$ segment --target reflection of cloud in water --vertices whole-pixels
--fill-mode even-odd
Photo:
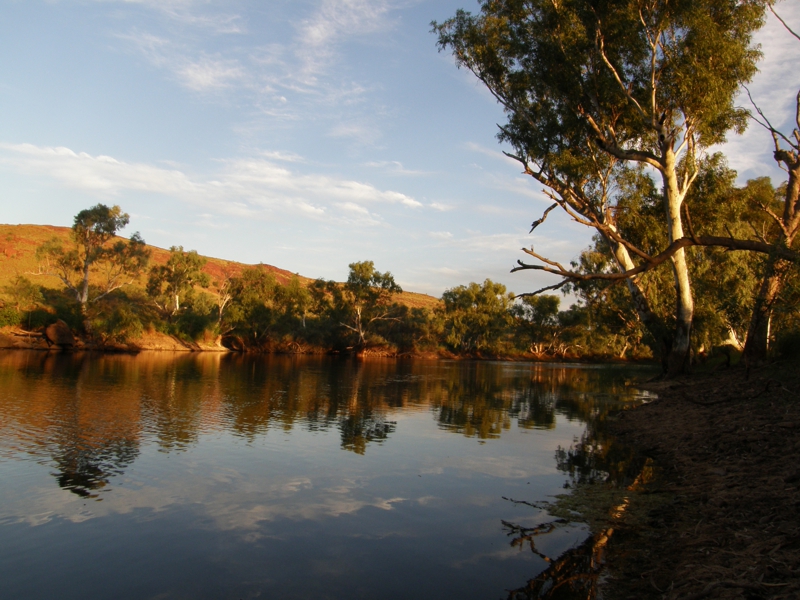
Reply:
[[[445,469],[456,469],[460,477],[469,477],[476,474],[508,479],[521,479],[557,473],[556,467],[542,464],[532,464],[529,457],[509,456],[496,456],[492,457],[449,457],[437,460],[435,466],[428,466],[420,470],[421,474],[432,475],[441,475],[445,473]]]
[[[242,530],[246,541],[256,541],[265,535],[256,531],[262,523],[283,520],[319,520],[353,514],[367,507],[388,511],[408,499],[401,497],[383,497],[360,494],[367,483],[350,480],[337,486],[316,488],[309,477],[289,477],[258,484],[233,468],[211,469],[206,477],[163,478],[158,487],[127,482],[114,488],[114,493],[101,503],[92,503],[87,507],[81,499],[56,488],[42,488],[29,497],[12,498],[0,510],[0,519],[6,522],[19,522],[34,526],[44,525],[57,518],[76,523],[90,519],[146,511],[136,515],[136,519],[151,519],[154,514],[191,505],[197,512],[198,526],[207,527],[206,520],[210,520],[214,529],[225,531]]]
[[[475,554],[465,559],[451,562],[451,566],[458,569],[477,565],[481,562],[487,560],[508,560],[520,558],[521,553],[519,549],[510,547],[506,547],[495,551]]]

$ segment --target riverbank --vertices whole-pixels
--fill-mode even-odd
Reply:
[[[202,341],[187,341],[180,338],[159,332],[146,332],[134,340],[128,343],[111,342],[107,343],[99,343],[85,340],[72,334],[68,329],[60,334],[61,339],[49,339],[44,331],[28,331],[13,327],[5,327],[0,330],[0,349],[31,350],[43,351],[56,350],[106,352],[104,353],[136,353],[144,351],[193,352],[227,352],[231,351],[214,340],[206,342]]]
[[[497,355],[478,352],[459,354],[443,348],[432,350],[399,351],[395,348],[376,346],[360,350],[336,350],[326,347],[292,341],[270,343],[259,346],[246,345],[240,338],[230,337],[202,340],[190,340],[157,331],[147,331],[126,342],[112,341],[100,342],[74,332],[62,321],[54,335],[46,332],[52,327],[29,330],[11,326],[0,327],[0,350],[81,351],[134,354],[145,351],[189,352],[229,352],[255,354],[322,355],[326,354],[381,358],[436,360],[460,360],[600,364],[653,364],[649,359],[610,359],[606,357],[571,355],[557,356],[527,353]]]
[[[800,363],[782,362],[747,372],[742,368],[691,377],[659,386],[657,400],[619,415],[610,427],[621,443],[632,445],[653,461],[655,476],[652,481],[628,491],[625,510],[616,514],[612,524],[614,531],[607,548],[607,569],[599,596],[610,600],[654,598],[673,600],[709,598],[797,598],[800,594],[800,429]]]

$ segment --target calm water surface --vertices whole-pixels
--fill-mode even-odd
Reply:
[[[228,599],[251,598],[502,598],[548,566],[528,548],[513,545],[502,520],[529,527],[551,519],[545,512],[504,498],[534,502],[562,492],[566,480],[603,474],[602,456],[589,459],[573,451],[576,443],[590,434],[597,418],[639,398],[624,382],[647,376],[645,369],[513,363],[369,360],[211,355],[84,356],[0,351],[0,598]],[[583,526],[564,527],[537,541],[537,551],[554,557],[586,538]]]

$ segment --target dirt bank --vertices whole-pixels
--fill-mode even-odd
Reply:
[[[800,598],[800,368],[800,364],[785,362],[750,371],[732,369],[691,377],[661,387],[657,401],[621,414],[611,426],[620,441],[634,445],[653,461],[657,471],[656,480],[630,496],[629,513],[616,521],[608,550],[608,569],[600,595],[608,600],[654,598],[676,600],[707,598]]]

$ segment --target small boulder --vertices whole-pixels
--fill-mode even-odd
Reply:
[[[64,321],[59,319],[58,321],[46,327],[44,334],[48,343],[64,348],[69,348],[73,347],[75,343],[75,339],[69,327]]]

